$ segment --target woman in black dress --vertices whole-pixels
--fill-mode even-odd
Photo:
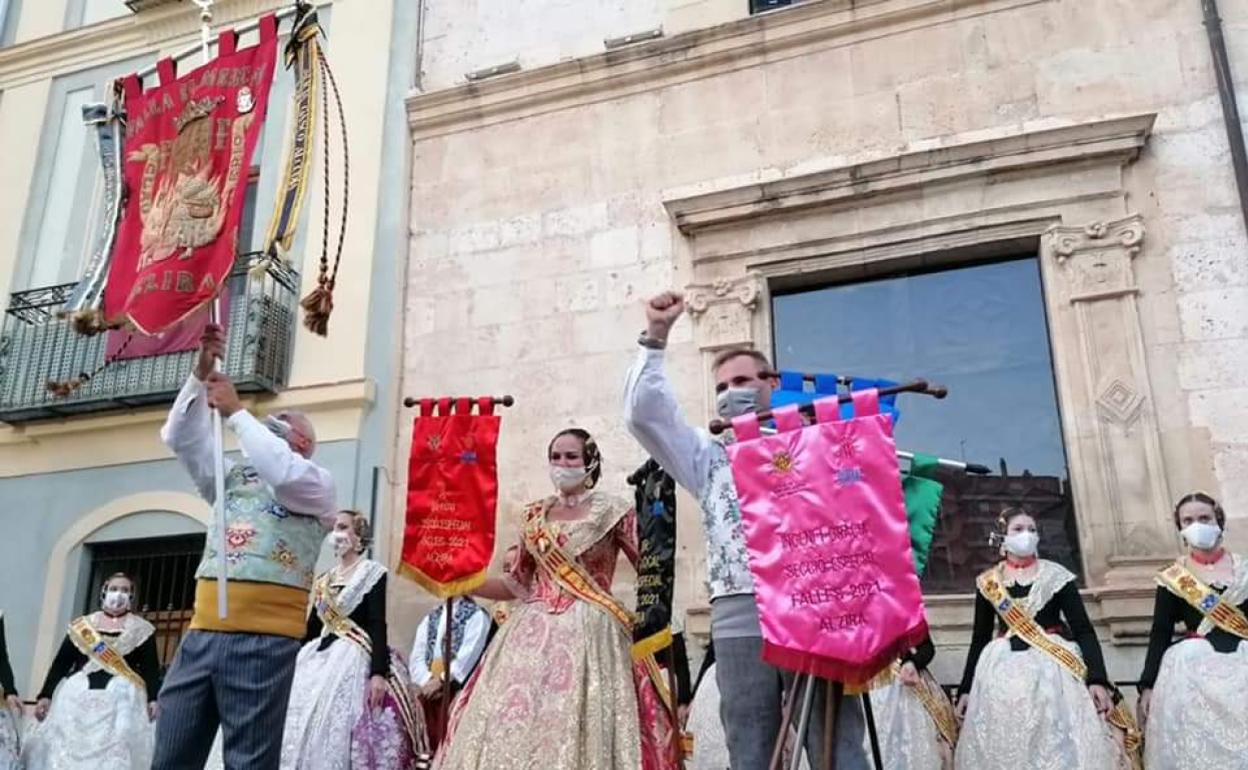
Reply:
[[[1211,496],[1198,492],[1183,496],[1174,509],[1174,521],[1187,547],[1186,553],[1157,575],[1154,617],[1144,671],[1140,677],[1139,716],[1146,732],[1145,755],[1147,767],[1174,770],[1244,767],[1248,761],[1248,643],[1248,560],[1223,548],[1224,510]],[[1181,622],[1186,637],[1174,644],[1175,626]]]
[[[1080,596],[1074,574],[1059,564],[1037,557],[1039,536],[1034,518],[1025,509],[1015,508],[1002,512],[992,541],[1001,543],[1002,561],[977,577],[974,629],[956,708],[964,718],[955,755],[956,770],[1079,768],[1083,770],[1108,770],[1131,765],[1126,754],[1105,718],[1114,706],[1099,643]]]
[[[101,589],[101,610],[72,620],[38,697],[34,715],[41,725],[30,735],[24,749],[28,770],[146,770],[151,765],[154,734],[151,723],[155,718],[160,669],[152,624],[131,611],[135,592],[134,580],[120,572],[107,578]]]

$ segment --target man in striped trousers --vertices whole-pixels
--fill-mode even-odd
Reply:
[[[214,500],[214,463],[210,409],[218,410],[236,436],[245,459],[241,463],[227,463],[225,503],[229,599],[227,617],[219,618],[216,605],[217,558],[215,532],[210,532],[197,576],[193,619],[159,695],[160,716],[156,733],[155,770],[200,770],[220,726],[226,770],[276,770],[279,766],[282,734],[296,658],[305,630],[308,596],[325,531],[335,509],[335,490],[330,472],[310,460],[315,450],[315,432],[304,414],[282,412],[260,420],[244,409],[230,380],[212,369],[225,347],[221,328],[210,324],[203,336],[195,370],[176,400],[161,434],[207,500]]]

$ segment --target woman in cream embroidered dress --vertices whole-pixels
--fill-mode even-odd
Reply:
[[[1145,730],[1145,762],[1149,770],[1204,770],[1248,767],[1248,643],[1236,634],[1214,625],[1202,612],[1166,587],[1163,577],[1159,576],[1152,629],[1144,671],[1140,678],[1139,718]],[[1223,549],[1222,539],[1226,516],[1214,498],[1199,492],[1185,496],[1176,507],[1173,518],[1190,550],[1175,564],[1221,597],[1221,601],[1248,615],[1248,560]],[[1188,638],[1172,644],[1176,623],[1183,623]]]
[[[492,579],[475,593],[483,598],[505,601],[518,599],[452,711],[450,736],[440,747],[434,766],[442,770],[647,770],[670,767],[670,727],[650,681],[630,657],[631,633],[601,606],[570,593],[539,564],[535,555],[545,535],[595,583],[591,591],[609,593],[620,550],[635,564],[638,550],[635,513],[628,502],[593,490],[601,475],[600,453],[587,432],[572,428],[557,435],[548,449],[551,477],[559,495],[531,505],[526,511],[521,545],[511,553],[505,577]]]
[[[314,583],[306,643],[298,655],[284,732],[281,761],[282,770],[409,770],[425,741],[421,710],[412,707],[406,688],[409,676],[401,657],[388,646],[386,618],[386,568],[362,555],[370,540],[366,518],[354,511],[339,511],[330,538],[338,564]],[[354,623],[354,632],[367,637],[371,652],[352,639],[340,637],[329,619],[334,610]]]
[[[994,540],[1001,539],[1005,561],[981,577],[981,581],[995,573],[1015,604],[1040,627],[1042,635],[1083,662],[1087,674],[1082,681],[1054,657],[1011,633],[981,590],[977,595],[973,634],[956,710],[964,718],[955,753],[956,770],[1108,770],[1131,766],[1105,716],[1113,706],[1101,650],[1071,572],[1057,563],[1035,558],[1039,539],[1034,519],[1022,508],[1003,511]]]
[[[124,573],[108,577],[101,591],[103,609],[75,622],[84,621],[119,654],[140,682],[112,673],[82,652],[72,639],[72,628],[54,659],[35,709],[40,724],[28,735],[23,751],[28,770],[148,770],[152,761],[154,733],[151,722],[156,716],[159,663],[152,624],[130,611],[134,593],[134,583]]]
[[[870,695],[879,737],[884,770],[950,770],[953,766],[953,745],[944,736],[919,694],[921,687],[924,697],[932,699],[934,707],[943,709],[949,722],[953,723],[953,709],[943,691],[927,669],[935,655],[935,648],[929,636],[917,647],[907,652],[889,670],[883,684],[871,690]]]

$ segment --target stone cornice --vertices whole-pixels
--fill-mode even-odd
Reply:
[[[198,13],[191,4],[176,4],[75,29],[0,49],[0,90],[10,89],[38,81],[119,61],[148,52],[169,51],[193,43],[199,28]],[[220,29],[290,5],[286,0],[218,0],[214,10],[213,28]]]
[[[886,194],[978,176],[1007,173],[1040,166],[1094,161],[1124,164],[1136,158],[1143,147],[1156,119],[1153,113],[1017,133],[951,145],[938,145],[884,158],[763,181],[728,186],[702,185],[691,193],[674,192],[665,197],[665,206],[681,231],[688,234],[711,228],[736,225],[748,220]]]
[[[778,12],[747,17],[706,29],[696,30],[586,57],[426,93],[414,92],[407,100],[409,122],[415,138],[439,135],[625,96],[755,66],[873,37],[1051,0],[820,0]]]

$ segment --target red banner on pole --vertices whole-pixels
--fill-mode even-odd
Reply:
[[[230,29],[219,36],[219,58],[175,80],[175,63],[169,58],[158,63],[160,85],[144,92],[136,75],[123,80],[126,116],[124,180],[128,194],[120,222],[103,299],[104,316],[110,322],[127,322],[144,335],[159,334],[213,300],[227,279],[236,258],[238,234],[251,159],[265,117],[276,57],[276,18],[272,14],[261,19],[259,45],[236,52],[236,34]]]
[[[409,468],[406,519],[400,571],[442,599],[469,592],[484,582],[494,549],[497,494],[496,451],[501,418],[493,414],[493,398],[421,400],[419,416],[415,419]]]

